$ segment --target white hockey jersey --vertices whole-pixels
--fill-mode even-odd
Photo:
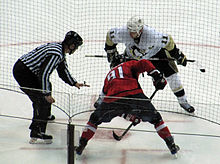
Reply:
[[[132,58],[139,59],[143,58],[144,59],[148,59],[156,54],[162,48],[166,47],[166,46],[170,41],[170,37],[166,34],[161,33],[152,28],[148,26],[144,25],[142,35],[141,35],[139,43],[135,43],[134,39],[131,37],[128,31],[126,26],[118,28],[112,28],[109,32],[109,38],[114,44],[123,43],[124,43],[126,47],[126,54]]]

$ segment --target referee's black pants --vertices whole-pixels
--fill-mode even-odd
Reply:
[[[30,129],[36,131],[45,133],[46,129],[48,116],[52,115],[51,114],[51,104],[46,101],[45,96],[41,91],[35,89],[41,89],[40,86],[40,81],[37,76],[28,69],[28,68],[22,61],[18,60],[15,64],[13,69],[13,73],[14,77],[20,86],[21,87],[20,89],[29,97],[32,102],[33,110],[33,117],[32,122],[29,128]]]

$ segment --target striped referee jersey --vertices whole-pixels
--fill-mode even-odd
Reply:
[[[67,65],[65,56],[64,51],[62,47],[62,43],[48,43],[38,47],[26,54],[25,54],[19,58],[31,71],[33,73],[38,77],[41,83],[41,89],[45,91],[42,92],[46,94],[51,91],[51,88],[49,80],[50,75],[56,68],[60,78],[65,82],[72,86],[73,86],[78,82],[71,75],[68,69],[68,65]]]

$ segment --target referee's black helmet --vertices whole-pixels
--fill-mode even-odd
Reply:
[[[74,44],[76,48],[77,47],[78,47],[82,45],[83,44],[83,40],[79,34],[77,32],[73,31],[68,31],[70,32],[67,32],[64,39],[62,43],[69,46],[69,45]]]

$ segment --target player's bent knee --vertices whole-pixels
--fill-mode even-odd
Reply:
[[[150,123],[155,125],[155,124],[159,123],[162,119],[162,118],[159,112],[156,112],[155,115],[154,114],[152,118],[150,122],[149,120]]]
[[[97,112],[93,112],[90,117],[89,122],[90,122],[95,125],[97,125],[99,121],[99,116],[95,113]],[[99,122],[99,124],[100,124],[100,123]]]

